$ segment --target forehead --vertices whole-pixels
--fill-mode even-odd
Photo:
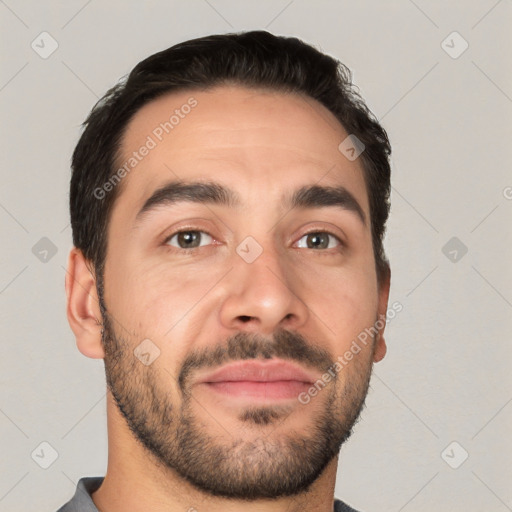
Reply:
[[[348,134],[331,112],[313,99],[298,94],[247,88],[239,86],[222,86],[206,91],[193,90],[167,94],[147,104],[136,113],[125,131],[118,160],[118,168],[125,168],[121,194],[115,208],[132,217],[152,192],[171,180],[216,181],[238,190],[242,196],[255,199],[264,189],[267,196],[274,194],[277,201],[284,191],[315,183],[327,186],[344,186],[355,195],[366,213],[368,207],[361,160],[349,161],[337,148]]]

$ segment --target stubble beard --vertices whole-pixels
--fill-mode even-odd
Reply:
[[[318,368],[326,368],[334,363],[326,352],[312,347],[300,335],[287,331],[278,331],[271,342],[258,337],[241,332],[228,340],[224,350],[219,349],[187,359],[176,382],[181,393],[181,401],[170,395],[170,373],[155,365],[145,366],[133,355],[134,344],[116,334],[109,316],[103,303],[103,343],[105,350],[105,368],[107,384],[118,408],[135,438],[147,451],[158,466],[179,476],[202,492],[212,496],[249,501],[299,495],[308,491],[350,436],[364,406],[372,371],[371,354],[366,361],[354,360],[350,367],[344,368],[343,386],[340,390],[338,376],[306,405],[290,407],[274,406],[254,406],[242,409],[236,419],[245,430],[257,430],[260,434],[236,439],[236,432],[227,432],[222,440],[210,433],[212,427],[200,420],[195,411],[201,407],[189,386],[189,377],[195,368],[213,361],[279,357],[297,360],[313,360]],[[312,416],[309,430],[296,431],[288,418],[298,407],[298,414]],[[314,406],[315,415],[306,408]]]

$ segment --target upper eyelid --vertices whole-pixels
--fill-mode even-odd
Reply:
[[[309,230],[301,234],[301,236],[293,243],[297,242],[305,236],[316,233],[326,233],[336,238],[340,245],[347,245],[343,239],[340,235],[333,232],[335,230],[330,230],[326,228],[320,228],[316,227]],[[180,228],[172,233],[165,237],[163,243],[167,244],[173,237],[181,233],[186,232],[198,232],[206,234],[211,237],[213,242],[215,242],[218,240],[209,232],[204,229],[192,228],[194,227],[189,228],[185,227],[186,228]]]
[[[336,233],[332,230],[325,228],[314,228],[312,229],[307,231],[302,234],[300,238],[309,234],[320,233],[326,233],[331,235],[337,238],[341,241],[340,235]]]
[[[164,237],[164,243],[166,243],[175,236],[181,233],[192,232],[198,232],[206,234],[212,238],[215,242],[216,239],[212,234],[207,231],[203,229],[185,228],[181,228],[176,231],[174,231],[168,235]]]

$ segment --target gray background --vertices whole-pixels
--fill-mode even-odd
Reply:
[[[393,270],[390,304],[398,300],[404,308],[387,326],[388,356],[376,366],[367,406],[350,442],[343,448],[335,493],[362,511],[512,511],[512,402],[511,355],[512,272],[510,268],[512,193],[510,136],[512,103],[511,40],[512,3],[508,0],[458,1],[252,1],[216,0],[166,1],[86,1],[48,2],[0,0],[1,67],[0,106],[2,115],[0,217],[2,247],[0,263],[0,334],[3,344],[0,371],[0,511],[54,510],[69,498],[79,477],[105,474],[107,450],[103,364],[79,354],[65,315],[64,275],[72,238],[68,221],[69,158],[79,133],[79,126],[99,96],[143,58],[180,41],[212,33],[265,28],[277,34],[298,36],[340,59],[352,69],[363,96],[388,131],[394,148],[392,210],[386,243]],[[58,49],[45,59],[39,54],[52,48],[45,30],[58,42]],[[59,456],[46,470],[39,466],[52,462],[52,448]]]

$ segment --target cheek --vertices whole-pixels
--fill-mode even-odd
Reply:
[[[209,265],[172,265],[164,261],[146,261],[133,259],[126,259],[111,272],[110,288],[117,314],[125,320],[126,327],[148,336],[152,335],[157,339],[172,335],[176,330],[174,326],[185,324],[197,315],[197,306],[225,273],[224,267]]]
[[[377,289],[373,273],[363,269],[357,270],[353,269],[349,271],[342,269],[338,272],[333,273],[328,276],[310,275],[304,285],[304,301],[317,319],[321,328],[327,327],[326,333],[332,340],[334,352],[338,355],[346,350],[354,339],[366,329],[374,325],[376,320],[378,303]]]

